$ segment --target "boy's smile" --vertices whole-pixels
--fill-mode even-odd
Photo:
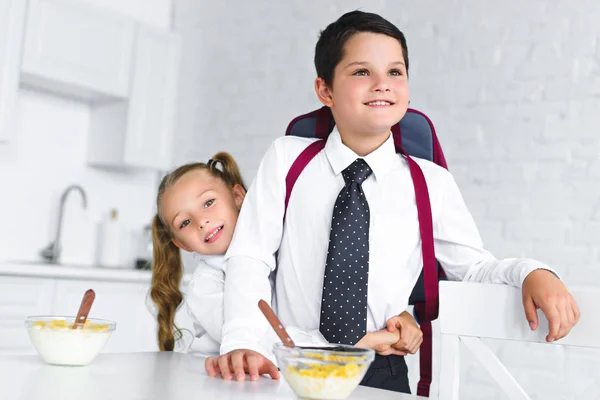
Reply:
[[[334,71],[333,84],[329,88],[321,78],[317,78],[315,85],[320,100],[331,109],[344,143],[359,155],[366,155],[380,146],[389,136],[391,127],[403,117],[408,106],[409,92],[406,67],[401,46],[397,39],[383,34],[360,32],[349,38],[344,47],[344,54]]]

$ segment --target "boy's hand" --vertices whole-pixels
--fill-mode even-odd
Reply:
[[[252,381],[258,380],[259,375],[268,374],[274,379],[279,379],[280,375],[277,367],[268,359],[261,354],[251,350],[241,349],[232,351],[217,358],[213,357],[207,358],[205,362],[205,369],[209,376],[216,378],[218,373],[226,380],[231,380],[233,376],[238,381],[244,381],[247,373],[249,374]]]
[[[400,336],[398,331],[390,332],[384,329],[376,332],[369,332],[358,342],[353,346],[357,347],[373,349],[378,354],[383,356],[392,355],[406,355],[406,352],[396,350],[391,346],[398,341]]]
[[[404,353],[415,354],[418,350],[423,341],[423,334],[415,320],[410,313],[405,311],[400,314],[389,319],[386,323],[388,332],[398,331],[400,335],[400,339],[396,343],[392,345],[392,348]]]
[[[540,269],[531,272],[525,279],[522,286],[522,296],[525,313],[531,329],[535,331],[538,327],[538,318],[536,310],[541,309],[548,321],[548,327],[549,331],[546,337],[546,342],[552,342],[566,336],[574,325],[578,322],[580,315],[579,309],[574,299],[563,282],[550,272],[546,270]]]

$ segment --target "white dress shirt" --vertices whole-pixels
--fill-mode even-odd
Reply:
[[[224,265],[227,277],[225,285],[224,321],[221,354],[242,348],[260,351],[257,344],[267,328],[266,321],[257,306],[258,299],[271,300],[271,288],[268,277],[273,270],[276,274],[275,296],[277,312],[284,326],[291,325],[307,332],[318,330],[325,267],[333,208],[337,195],[345,184],[341,172],[359,157],[342,143],[339,132],[335,128],[322,151],[314,157],[298,178],[292,191],[284,225],[285,178],[294,160],[314,139],[286,136],[275,141],[262,160],[255,179],[247,193]],[[395,153],[392,135],[375,151],[363,157],[374,173],[361,184],[370,208],[369,269],[367,331],[376,331],[384,328],[387,320],[407,309],[409,297],[422,269],[421,240],[413,184],[407,161]],[[434,227],[434,241],[436,257],[451,280],[499,283],[520,286],[529,272],[547,266],[537,261],[526,259],[498,260],[483,247],[481,238],[452,175],[446,169],[426,160],[414,158],[421,168],[428,184]]]
[[[221,342],[221,331],[223,324],[223,299],[225,280],[223,269],[224,255],[206,255],[196,254],[198,264],[189,283],[185,299],[186,310],[194,325],[194,339],[190,346],[186,342],[180,346],[193,352],[208,356],[218,356]],[[294,341],[306,343],[322,343],[326,341],[318,330],[311,332],[305,332],[291,326],[286,329]],[[272,351],[272,344],[278,340],[273,329],[268,329],[257,344],[261,353],[275,361]]]

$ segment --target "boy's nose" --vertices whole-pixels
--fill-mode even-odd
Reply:
[[[200,222],[199,226],[201,230],[205,229],[206,226],[210,224],[208,223],[211,222],[207,219],[201,219]]]

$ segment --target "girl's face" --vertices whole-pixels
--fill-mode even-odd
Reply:
[[[187,251],[191,251],[206,255],[224,254],[228,248],[231,241],[238,216],[246,191],[238,184],[232,190],[221,180],[212,176],[205,170],[194,170],[185,174],[174,184],[166,189],[162,197],[159,213],[173,236],[173,242],[179,247]]]

